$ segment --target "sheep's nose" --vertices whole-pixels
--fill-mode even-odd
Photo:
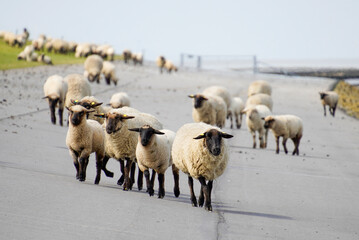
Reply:
[[[142,146],[146,146],[148,143],[148,141],[144,139],[142,139],[141,142]]]
[[[218,156],[221,152],[220,148],[214,148],[213,151],[213,155]]]

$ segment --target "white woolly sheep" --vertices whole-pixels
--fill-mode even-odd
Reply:
[[[67,84],[61,76],[57,75],[53,75],[48,78],[45,83],[43,87],[45,97],[43,98],[48,100],[51,116],[51,123],[56,124],[55,108],[58,104],[59,125],[63,126],[63,111],[65,103],[65,100],[68,88]]]
[[[245,108],[244,103],[241,98],[237,97],[233,97],[231,101],[231,105],[229,109],[228,108],[227,118],[229,118],[231,122],[231,128],[233,128],[233,119],[235,118],[237,130],[241,128],[242,118],[243,113],[242,112],[244,109]]]
[[[134,167],[132,168],[132,164],[136,157],[137,135],[135,132],[128,131],[129,128],[138,128],[147,124],[153,126],[157,129],[163,129],[162,124],[153,116],[149,114],[139,112],[138,110],[132,108],[124,107],[125,108],[113,109],[103,115],[96,115],[96,116],[105,118],[104,127],[106,131],[105,136],[105,148],[106,155],[103,162],[103,169],[106,175],[107,176],[112,177],[114,174],[106,169],[106,165],[109,158],[114,158],[119,161],[121,165],[121,170],[125,173],[117,182],[120,186],[123,182],[123,190],[130,190],[134,181]],[[142,189],[142,172],[139,172],[138,181],[138,185],[139,189]],[[132,169],[131,179],[129,174]],[[126,166],[124,166],[124,162],[126,159]]]
[[[132,54],[132,60],[134,64],[135,65],[140,64],[138,65],[143,65],[143,57],[142,53],[136,53]]]
[[[70,52],[75,52],[76,50],[76,48],[78,44],[76,42],[70,41],[72,42],[68,42],[68,48]]]
[[[114,57],[114,48],[107,44],[103,45],[101,45],[96,48],[96,53],[102,57],[103,59],[107,59],[107,58],[111,61],[113,61]]]
[[[129,107],[130,105],[130,99],[127,93],[125,92],[120,92],[112,95],[110,102],[110,106],[115,109],[117,108],[121,108],[125,106]]]
[[[173,142],[175,137],[175,133],[173,131],[165,129],[159,130],[155,129],[148,125],[145,125],[140,128],[128,129],[131,131],[139,132],[138,142],[136,149],[136,155],[137,161],[139,168],[144,174],[146,179],[147,185],[147,190],[150,196],[153,196],[154,192],[154,179],[157,172],[158,176],[159,185],[158,196],[159,198],[163,198],[165,195],[164,180],[165,172],[168,167],[172,166],[172,170],[175,182],[174,191],[175,196],[178,197],[180,193],[179,190],[179,171],[177,167],[172,163],[171,151]],[[152,174],[151,181],[150,178],[149,168],[154,170]]]
[[[61,54],[67,53],[69,49],[69,45],[66,41],[59,39],[54,39],[52,42],[52,47],[54,52],[57,53],[63,53]]]
[[[249,107],[257,105],[266,105],[272,112],[273,110],[273,102],[272,97],[266,94],[260,93],[258,94],[256,94],[249,97],[246,102],[246,107]]]
[[[246,114],[246,121],[248,129],[252,135],[253,139],[253,148],[256,148],[256,132],[258,132],[259,136],[260,148],[266,148],[267,146],[268,134],[268,129],[264,129],[264,118],[272,114],[268,107],[264,105],[255,105],[257,106],[252,106],[245,109],[241,112]]]
[[[198,179],[201,184],[201,189],[198,201],[200,207],[202,207],[205,201],[205,209],[212,212],[211,199],[211,192],[213,184],[213,180],[222,175],[226,168],[229,157],[229,152],[227,148],[227,145],[223,138],[231,138],[233,136],[223,132],[218,128],[204,123],[190,123],[184,125],[177,131],[172,150],[172,156],[174,165],[188,175],[188,179],[191,195],[191,201],[193,206],[197,207],[197,200],[193,190],[193,178]]]
[[[74,104],[70,101],[73,100],[77,100],[81,99],[86,96],[91,96],[91,88],[89,82],[82,75],[78,74],[70,74],[64,78],[64,80],[68,85],[68,89],[66,97],[65,106],[68,107],[68,108]]]
[[[96,117],[95,114],[99,114],[106,113],[108,112],[101,106],[103,103],[99,101],[93,96],[86,96],[79,100],[72,100],[72,103],[75,105],[80,105],[87,109],[88,110],[95,110],[87,115],[87,119],[91,119],[96,121],[103,125],[104,121],[104,118],[100,117]]]
[[[123,55],[122,53],[124,61],[126,64],[129,63],[129,62],[132,57],[132,52],[130,50],[126,49],[123,51]]]
[[[53,65],[52,61],[50,57],[42,53],[39,57],[38,55],[37,61],[40,62],[44,63],[48,65]]]
[[[158,56],[156,60],[156,64],[159,68],[160,69],[160,73],[163,73],[163,69],[165,66],[166,60],[164,56]]]
[[[270,85],[267,81],[263,80],[257,80],[259,81],[255,81],[250,84],[248,90],[248,97],[249,97],[256,94],[261,93],[269,95],[271,95],[272,91],[272,89]]]
[[[93,53],[95,52],[96,45],[88,43],[82,43],[77,45],[75,55],[76,58],[83,57],[87,57]]]
[[[178,70],[176,66],[171,62],[173,61],[166,60],[165,63],[164,67],[165,67],[168,73],[171,73],[173,71],[177,72]]]
[[[228,89],[222,86],[212,86],[205,89],[204,89],[202,93],[206,95],[213,95],[221,97],[225,102],[227,106],[227,109],[229,109],[231,105],[231,101],[232,99],[231,95],[228,90]]]
[[[40,51],[41,49],[42,51],[45,46],[46,42],[46,36],[42,34],[38,37],[38,39],[32,41],[32,45],[35,49],[36,50]]]
[[[226,104],[222,98],[212,95],[195,94],[197,95],[189,95],[190,98],[193,98],[193,102],[194,106],[192,112],[192,117],[195,122],[203,122],[212,125],[216,125],[221,128],[224,127],[227,114],[227,108]]]
[[[96,152],[96,166],[97,170],[94,184],[98,184],[100,181],[102,165],[102,161],[105,154],[105,135],[102,126],[97,122],[93,120],[86,120],[86,115],[90,111],[79,105],[75,105],[67,109],[70,113],[69,123],[70,121],[69,127],[66,138],[66,144],[73,159],[74,165],[76,169],[76,178],[80,181],[85,181],[86,177],[86,169],[89,161],[89,157],[91,153]]]
[[[116,87],[118,79],[116,76],[115,67],[115,65],[114,64],[108,61],[103,61],[103,66],[101,71],[105,78],[107,84],[110,85],[112,81]]]
[[[302,121],[299,117],[292,115],[281,115],[271,116],[272,115],[265,117],[265,128],[270,128],[276,140],[276,153],[279,154],[279,137],[284,137],[282,142],[284,150],[287,155],[288,152],[286,146],[286,142],[288,138],[292,139],[295,146],[294,150],[292,154],[295,155],[295,154],[299,155],[299,146],[303,133],[303,125]]]
[[[98,84],[100,81],[100,76],[103,65],[103,59],[98,55],[91,55],[87,57],[84,64],[85,70],[85,74],[84,72],[85,77],[87,77],[90,82],[94,82],[95,80]]]
[[[334,91],[321,91],[320,93],[319,91],[321,101],[324,109],[324,116],[326,116],[326,105],[328,105],[330,114],[334,117],[339,97],[337,93]]]

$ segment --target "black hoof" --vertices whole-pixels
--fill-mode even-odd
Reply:
[[[180,190],[178,189],[174,189],[174,193],[175,197],[179,197],[180,193]]]
[[[154,194],[154,190],[152,189],[148,189],[149,196],[153,196]]]
[[[124,182],[124,177],[123,174],[117,182],[118,183],[116,184],[121,186]]]
[[[205,210],[210,211],[208,212],[212,212],[212,206],[211,205],[207,205],[206,207],[205,205]]]
[[[203,207],[204,202],[204,198],[202,197],[203,198],[199,197],[198,201],[199,207]]]

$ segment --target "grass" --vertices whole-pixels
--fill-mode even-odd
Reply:
[[[18,68],[22,68],[40,66],[45,65],[44,63],[36,62],[29,62],[22,60],[17,60],[17,56],[25,47],[20,48],[18,47],[12,47],[7,44],[0,38],[0,70],[4,70]],[[83,64],[85,60],[84,58],[75,58],[74,53],[64,54],[59,54],[44,52],[46,55],[50,56],[54,65],[65,64]],[[29,41],[27,45],[31,44]],[[42,52],[38,52],[39,54]]]

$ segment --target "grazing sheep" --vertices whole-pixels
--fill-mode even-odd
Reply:
[[[242,112],[244,109],[245,108],[244,103],[241,98],[237,97],[233,97],[231,101],[231,105],[229,109],[228,108],[227,118],[229,118],[231,122],[231,129],[233,129],[233,119],[235,118],[237,130],[241,128],[242,118],[243,113]]]
[[[44,47],[45,48],[47,52],[51,52],[53,48],[53,40],[47,39],[47,40]]]
[[[246,114],[246,121],[248,129],[252,135],[253,139],[253,148],[256,148],[256,132],[258,132],[259,136],[260,148],[267,148],[268,131],[269,130],[264,128],[264,118],[272,114],[268,107],[264,105],[255,105],[257,106],[252,106],[245,109],[241,112]]]
[[[65,41],[60,39],[54,39],[52,42],[52,47],[55,53],[60,53],[64,54],[68,52],[69,48],[69,44]]]
[[[132,164],[136,157],[137,133],[127,130],[131,128],[138,128],[147,124],[153,126],[157,129],[162,129],[162,125],[153,115],[142,113],[137,110],[132,108],[124,107],[125,108],[113,109],[105,114],[95,115],[96,116],[105,118],[104,128],[106,129],[105,138],[105,148],[106,155],[103,162],[103,169],[106,175],[107,176],[112,177],[114,174],[106,169],[106,165],[109,158],[114,158],[120,162],[121,166],[121,170],[124,174],[117,182],[120,186],[123,182],[123,190],[131,190],[134,179],[134,174],[130,177],[130,171],[133,169]],[[138,187],[142,190],[142,171],[139,175]],[[124,161],[126,161],[126,165],[124,165]]]
[[[321,101],[324,109],[324,116],[326,116],[326,105],[328,105],[330,114],[334,117],[339,97],[337,93],[334,91],[321,91],[320,93],[319,91]]]
[[[35,49],[34,48],[32,45],[28,45],[28,47],[27,45],[21,53],[20,51],[20,53],[17,57],[18,60],[23,60],[32,61],[33,54]]]
[[[246,102],[246,107],[249,107],[257,105],[266,105],[272,112],[273,110],[273,101],[271,97],[271,96],[262,93],[258,93],[258,94],[253,95],[248,98]]]
[[[52,61],[50,57],[44,54],[40,54],[42,55],[38,56],[37,61],[40,62],[44,63],[48,65],[53,65]]]
[[[270,85],[267,81],[261,80],[257,80],[259,81],[255,81],[250,84],[248,90],[248,97],[249,97],[256,94],[261,93],[269,95],[271,95],[272,91],[272,89]]]
[[[81,99],[86,96],[91,96],[91,88],[89,83],[82,75],[78,74],[71,74],[67,76],[66,76],[64,80],[68,85],[68,90],[66,96],[65,106],[68,108],[72,106],[74,104],[70,101],[72,100],[76,100]]]
[[[124,61],[126,64],[129,63],[130,59],[132,58],[132,54],[130,50],[126,49],[123,51],[123,57]]]
[[[164,181],[165,173],[168,167],[172,166],[172,170],[175,182],[174,193],[177,198],[180,194],[179,187],[179,170],[172,162],[171,152],[172,146],[175,136],[175,132],[165,129],[160,130],[155,129],[148,125],[145,125],[140,128],[128,129],[131,131],[139,132],[138,142],[136,149],[136,155],[137,161],[139,168],[144,174],[146,178],[147,186],[147,190],[150,196],[153,196],[154,192],[153,186],[155,185],[153,181],[157,172],[158,176],[159,185],[158,196],[159,198],[163,198],[165,195]],[[150,182],[150,177],[149,168],[154,169]]]
[[[78,44],[76,42],[70,41],[72,42],[68,42],[68,48],[69,52],[75,52],[76,50],[76,48]]]
[[[94,96],[86,96],[79,100],[72,100],[72,103],[75,105],[80,105],[87,109],[88,110],[95,110],[87,115],[87,119],[91,119],[96,121],[103,125],[104,121],[104,118],[94,116],[97,114],[106,113],[107,111],[101,106],[103,103],[98,101]]]
[[[105,59],[109,58],[111,62],[112,60],[113,62],[114,54],[114,50],[111,46],[106,44],[107,45],[101,45],[96,48],[96,53],[102,57],[104,59]]]
[[[32,45],[34,48],[34,49],[39,51],[43,50],[43,49],[45,46],[47,42],[46,41],[46,36],[42,34],[41,34],[38,39],[32,41]]]
[[[271,129],[274,136],[276,140],[276,153],[279,154],[279,137],[284,137],[282,142],[286,155],[288,152],[286,146],[286,142],[288,138],[291,138],[295,146],[294,150],[292,154],[295,155],[295,154],[299,155],[299,146],[303,133],[303,125],[302,121],[299,117],[292,115],[283,115],[271,116],[271,115],[264,118],[265,122],[264,127]]]
[[[171,73],[173,71],[177,72],[178,70],[177,68],[171,61],[167,60],[165,62],[164,68],[165,67],[168,73]]]
[[[66,109],[70,112],[69,123],[70,121],[69,127],[66,138],[66,144],[73,159],[74,165],[76,169],[76,178],[80,181],[85,181],[86,177],[86,169],[89,161],[89,157],[91,153],[96,152],[96,165],[97,171],[95,180],[94,184],[98,184],[100,181],[102,165],[102,161],[105,154],[105,135],[102,126],[97,122],[93,120],[86,120],[86,116],[90,111],[80,105],[76,105]]]
[[[172,154],[173,162],[175,166],[188,175],[188,179],[191,195],[191,201],[193,206],[197,207],[197,200],[193,190],[193,178],[198,179],[201,184],[201,189],[198,201],[200,207],[202,207],[205,201],[205,209],[212,212],[211,199],[211,192],[213,184],[213,180],[222,175],[227,165],[229,154],[226,143],[222,138],[231,138],[233,136],[223,132],[218,128],[204,123],[190,123],[184,125],[177,131],[175,139],[173,143]]]
[[[156,59],[156,63],[160,70],[160,73],[163,73],[163,69],[165,66],[166,60],[164,56],[160,56]]]
[[[143,57],[142,53],[134,53],[136,54],[132,54],[132,58],[134,65],[140,64],[138,65],[143,65]]]
[[[114,64],[108,61],[103,61],[103,66],[101,71],[105,78],[107,84],[110,85],[112,81],[116,87],[118,79],[116,76],[115,67],[115,65]]]
[[[227,114],[227,108],[226,104],[222,98],[212,95],[195,94],[197,95],[189,95],[190,98],[193,98],[194,107],[192,111],[192,117],[195,122],[203,122],[212,125],[216,125],[221,128],[224,127]]]
[[[94,82],[95,80],[98,84],[100,81],[100,76],[103,65],[103,60],[100,56],[96,55],[91,55],[87,57],[84,64],[85,70],[85,74],[84,72],[85,77],[87,77],[90,82]]]
[[[43,88],[45,97],[43,98],[48,100],[51,116],[51,123],[56,124],[55,108],[58,104],[59,125],[63,126],[63,112],[65,101],[66,96],[68,88],[67,84],[61,76],[57,75],[51,75],[46,81]]]
[[[110,102],[110,106],[115,109],[117,108],[121,108],[125,106],[129,107],[130,105],[130,99],[127,93],[125,92],[120,92],[112,95]]]
[[[5,32],[4,35],[4,39],[5,43],[9,44],[11,46],[15,46],[17,43],[17,37],[14,33],[10,32]]]

